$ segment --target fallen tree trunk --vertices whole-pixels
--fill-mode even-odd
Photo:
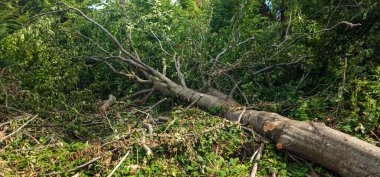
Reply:
[[[343,176],[358,177],[373,176],[371,177],[380,176],[380,148],[351,136],[330,128],[321,123],[295,121],[277,114],[263,111],[249,110],[245,110],[241,116],[242,110],[238,109],[242,107],[234,102],[228,101],[225,99],[195,91],[186,87],[183,76],[181,77],[182,85],[178,85],[163,74],[140,60],[140,58],[127,51],[117,39],[104,27],[86,15],[80,10],[62,2],[61,4],[68,7],[66,10],[73,10],[104,32],[114,43],[127,58],[122,57],[120,54],[116,56],[106,57],[103,59],[92,58],[97,61],[102,61],[106,63],[112,71],[127,77],[135,79],[137,83],[146,84],[154,84],[154,89],[164,94],[194,103],[199,106],[205,109],[218,107],[223,108],[229,108],[221,115],[230,120],[238,120],[243,124],[251,128],[260,135],[268,138],[275,143],[278,149],[288,151],[308,160],[314,161]],[[141,79],[138,75],[125,73],[117,70],[110,64],[106,62],[112,59],[117,59],[127,63],[143,73],[147,80]]]
[[[220,98],[202,93],[177,85],[169,87],[164,87],[159,83],[155,83],[155,88],[165,94],[192,102],[196,101],[196,104],[201,107],[207,109],[211,107],[228,107],[228,111],[221,115],[227,119],[237,121],[242,113],[240,120],[241,123],[251,128],[260,135],[268,138],[276,144],[277,149],[288,151],[308,160],[318,163],[335,172],[342,176],[362,177],[367,176],[380,176],[380,148],[349,135],[330,128],[322,123],[297,121],[281,116],[277,114],[263,111],[249,110],[244,111],[240,110],[235,111],[239,105],[228,102]]]

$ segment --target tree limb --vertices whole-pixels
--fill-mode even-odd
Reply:
[[[222,55],[223,55],[229,50],[234,47],[237,47],[248,42],[249,41],[255,39],[254,37],[251,37],[247,39],[241,42],[240,42],[234,46],[232,45],[231,45],[227,47],[223,48],[221,52],[217,54],[217,56],[213,59],[213,63],[210,70],[210,74],[215,68],[217,63]],[[211,85],[211,78],[209,75],[208,84],[210,87]]]
[[[181,84],[184,88],[188,88],[187,87],[183,73],[182,73],[180,68],[181,68],[180,62],[179,62],[177,58],[176,60],[175,54],[173,58],[173,59],[175,63],[175,67],[177,71],[178,76],[180,80]]]
[[[303,57],[299,59],[298,60],[287,63],[282,63],[271,66],[266,67],[252,73],[253,76],[261,73],[272,69],[278,67],[285,66],[289,66],[295,64],[296,64],[302,60],[303,58]]]

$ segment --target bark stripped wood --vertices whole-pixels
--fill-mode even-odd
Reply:
[[[108,176],[107,174],[107,177],[111,177],[125,160],[129,154],[130,152],[129,150],[122,158],[119,162],[114,168]]]
[[[106,109],[112,105],[115,100],[116,102],[116,97],[111,94],[110,93],[108,100],[105,101],[103,105],[99,108],[102,115],[103,113],[105,116],[106,112]]]
[[[253,110],[246,110],[241,117],[241,123],[251,128],[261,136],[271,139],[278,149],[288,151],[308,160],[314,161],[343,176],[361,177],[364,176],[380,176],[380,148],[351,136],[330,128],[321,123],[296,121],[279,115],[275,113]],[[104,27],[87,16],[81,11],[66,4],[62,3],[67,6],[69,10],[73,10],[106,33],[123,53],[128,56],[129,59],[121,57],[117,58],[132,65],[145,72],[147,77],[156,78],[152,80],[155,89],[166,95],[193,102],[198,99],[196,105],[205,109],[220,107],[229,109],[221,115],[226,119],[237,121],[242,111],[238,109],[242,107],[238,104],[209,94],[204,94],[182,86],[176,83],[164,75],[143,62],[123,48],[120,42]],[[352,27],[360,24],[353,24],[343,21],[332,27],[342,24],[346,24]],[[142,143],[148,155],[152,153],[149,147]],[[221,52],[219,57],[226,52],[226,48]],[[275,66],[292,64],[292,63],[279,64]],[[266,71],[270,69],[264,68],[260,72]],[[216,65],[217,59],[212,65]],[[144,138],[142,142],[145,142],[145,135]],[[199,100],[201,94],[203,95]]]
[[[152,135],[154,131],[153,128],[152,124],[148,123],[144,123],[143,126],[144,124],[144,129],[145,127],[148,131],[148,134],[151,135]]]
[[[256,157],[255,156],[255,161],[256,161],[253,166],[252,169],[250,176],[251,177],[256,177],[257,169],[258,169],[258,165],[257,161],[260,160],[262,152],[263,152],[264,144],[265,143],[261,143],[257,151],[258,151]]]
[[[153,153],[150,147],[146,145],[145,134],[146,134],[144,129],[143,134],[141,138],[141,143],[143,148],[148,156],[154,155],[153,154]]]
[[[173,58],[173,59],[175,63],[175,67],[179,78],[182,86],[186,88],[187,88],[187,87],[183,73],[181,71],[181,67],[180,63],[176,57],[175,54]]]

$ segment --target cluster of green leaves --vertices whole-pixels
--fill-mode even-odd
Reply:
[[[71,175],[78,173],[82,176],[107,175],[126,152],[130,151],[129,155],[114,175],[119,176],[159,176],[163,175],[172,176],[244,176],[250,173],[252,165],[250,161],[251,155],[258,146],[254,141],[255,137],[244,132],[238,124],[224,120],[197,109],[192,109],[185,111],[181,108],[177,108],[170,113],[171,120],[166,123],[156,127],[154,136],[146,135],[146,144],[153,150],[153,156],[148,156],[142,147],[140,142],[142,134],[140,126],[135,125],[140,120],[139,116],[123,114],[122,117],[129,120],[121,127],[114,126],[121,135],[112,135],[110,139],[103,141],[103,145],[95,141],[66,143],[63,139],[49,132],[47,128],[40,129],[31,127],[27,129],[35,132],[31,137],[21,134],[13,137],[2,144],[6,147],[0,157],[1,173],[5,175],[30,173],[32,175],[40,175],[52,173]],[[292,162],[287,162],[286,156],[276,151],[273,145],[267,144],[264,149],[263,156],[258,162],[260,167],[258,173],[263,176],[275,173],[279,176],[303,176],[310,171],[306,165],[297,165]],[[74,171],[71,170],[101,155],[104,157],[90,165]],[[122,139],[125,127],[129,127],[130,134]],[[13,121],[10,126],[17,128],[17,121]],[[322,170],[315,170],[321,174],[326,173]],[[313,169],[320,169],[316,165]],[[116,125],[114,120],[112,124]]]

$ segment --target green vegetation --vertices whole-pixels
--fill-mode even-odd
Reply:
[[[101,61],[93,60],[123,54],[103,32],[80,16],[55,0],[0,0],[0,139],[13,132],[35,114],[39,117],[11,137],[0,143],[0,176],[35,176],[53,173],[69,176],[78,173],[82,176],[106,176],[127,152],[131,152],[114,176],[243,176],[249,174],[253,164],[250,159],[262,140],[235,123],[226,121],[199,110],[180,108],[190,103],[171,98],[153,107],[164,96],[158,92],[147,93],[131,98],[132,94],[153,86],[135,82],[135,74],[145,80],[143,71],[117,60]],[[380,13],[379,2],[375,0],[360,1],[306,0],[293,1],[231,0],[179,0],[174,4],[169,0],[102,1],[98,0],[64,0],[107,28],[121,43],[125,48],[138,55],[141,60],[160,71],[165,71],[167,77],[179,83],[176,63],[179,62],[187,87],[207,93],[207,87],[212,87],[227,95],[235,86],[239,86],[233,95],[236,101],[256,109],[275,112],[293,119],[323,122],[329,126],[375,144],[380,145]],[[304,176],[313,170],[321,176],[332,175],[321,167],[284,152],[276,151],[274,146],[268,142],[264,149],[263,156],[259,162],[258,176]],[[146,138],[146,144],[153,150],[153,156],[148,156],[141,143],[143,124],[148,122],[154,125],[154,135]],[[99,108],[110,94],[116,95],[117,101],[103,114],[99,113]],[[227,107],[210,107],[208,112],[216,116],[226,111]],[[170,119],[164,123],[154,124],[150,121],[166,115]],[[68,171],[99,156],[103,157],[80,169]],[[126,77],[112,71],[109,65],[125,73]]]

